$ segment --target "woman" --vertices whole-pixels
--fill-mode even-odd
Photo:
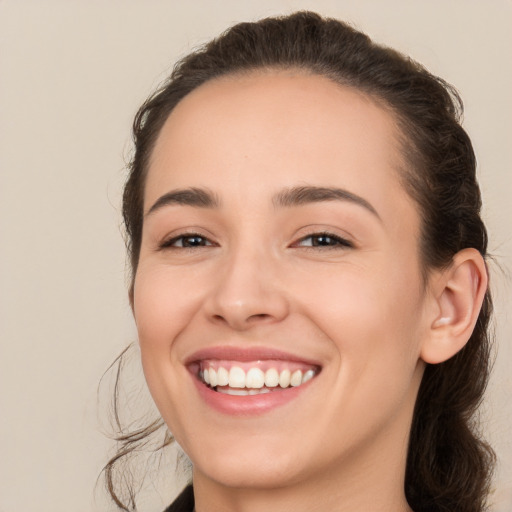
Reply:
[[[485,259],[488,236],[479,214],[481,203],[471,142],[457,120],[463,106],[453,88],[401,54],[379,46],[344,23],[305,13],[238,25],[180,62],[167,83],[141,107],[134,124],[135,152],[122,202],[132,271],[130,295],[148,387],[166,425],[193,464],[193,483],[169,510],[194,510],[198,512],[270,510],[395,511],[483,511],[493,464],[493,452],[475,433],[474,415],[488,379],[489,345],[487,329],[491,308]],[[120,453],[107,466],[108,485],[118,505],[122,505],[113,485],[114,464],[161,425],[157,423],[124,437]]]

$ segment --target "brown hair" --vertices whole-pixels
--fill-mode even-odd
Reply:
[[[392,112],[401,128],[403,153],[409,167],[400,175],[405,188],[418,204],[422,220],[420,248],[425,277],[431,269],[447,266],[458,251],[469,247],[476,248],[485,258],[487,253],[487,233],[480,216],[481,199],[475,173],[476,163],[470,138],[461,126],[462,102],[454,88],[402,54],[372,42],[368,36],[337,20],[323,18],[311,12],[299,12],[285,17],[269,18],[253,23],[238,24],[179,62],[166,83],[143,104],[136,116],[133,127],[135,150],[123,196],[123,213],[133,280],[137,268],[142,234],[144,185],[150,156],[158,134],[173,108],[189,93],[205,82],[224,75],[247,73],[253,70],[295,68],[327,77],[337,83],[357,89],[373,97]],[[447,511],[480,512],[484,510],[495,460],[493,451],[479,436],[476,413],[488,381],[491,348],[488,327],[492,307],[490,295],[487,291],[475,329],[466,346],[450,360],[436,365],[427,365],[418,395],[412,424],[406,468],[405,493],[410,506],[417,512]],[[114,500],[123,510],[131,510],[122,504],[114,485],[115,466],[163,422],[120,435],[120,451],[106,466],[107,485]],[[171,441],[165,436],[163,446]]]

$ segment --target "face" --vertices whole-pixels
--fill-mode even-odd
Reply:
[[[419,220],[417,209],[401,186],[398,177],[402,163],[393,116],[366,96],[318,76],[276,72],[227,78],[205,84],[186,97],[171,114],[159,136],[151,158],[145,192],[145,212],[140,260],[135,278],[133,302],[145,374],[152,395],[169,428],[194,464],[195,478],[203,477],[228,486],[269,486],[299,484],[358,467],[365,472],[404,455],[413,407],[423,368],[418,356],[424,333],[426,297],[418,254]]]

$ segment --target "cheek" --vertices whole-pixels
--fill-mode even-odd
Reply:
[[[187,404],[182,399],[181,392],[186,371],[180,362],[177,351],[173,349],[180,334],[190,323],[192,317],[197,309],[196,305],[200,300],[197,287],[187,286],[185,279],[175,272],[171,272],[164,266],[150,266],[143,262],[139,265],[134,284],[134,315],[137,327],[143,369],[149,390],[162,416],[175,435],[183,430],[178,418],[188,418]]]
[[[419,274],[412,268],[396,265],[374,266],[370,273],[367,268],[343,268],[339,273],[331,270],[324,276],[316,274],[314,279],[306,274],[303,277],[302,293],[298,289],[291,293],[302,297],[302,304],[306,315],[312,318],[326,338],[335,345],[342,366],[350,366],[351,372],[363,375],[364,371],[381,373],[399,370],[406,365],[411,370],[418,360],[420,337],[420,328],[423,305]]]
[[[351,411],[358,424],[365,424],[370,428],[375,428],[394,417],[407,404],[411,406],[415,399],[418,382],[420,339],[420,323],[422,308],[421,293],[411,293],[412,275],[405,275],[386,278],[375,275],[368,280],[352,275],[345,275],[338,280],[332,277],[327,293],[318,290],[317,305],[321,300],[325,308],[316,310],[316,322],[335,346],[339,360],[338,374],[331,376],[334,383],[331,408],[333,416],[330,420],[333,424],[340,424],[347,411]]]
[[[193,285],[194,280],[192,276],[185,280],[179,273],[171,272],[164,267],[146,267],[142,264],[137,271],[134,286],[134,313],[140,344],[142,350],[164,350],[168,351],[171,343],[187,325],[197,308],[197,304],[201,301],[201,289]]]

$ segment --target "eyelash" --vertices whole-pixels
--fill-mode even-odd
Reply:
[[[350,248],[354,248],[354,244],[351,242],[337,235],[327,232],[320,232],[316,233],[313,233],[303,237],[293,244],[295,246],[300,246],[300,244],[306,240],[311,239],[318,239],[322,238],[329,239],[335,243],[327,243],[323,245],[319,244],[316,245],[313,243],[310,245],[301,246],[313,250],[318,250],[318,248],[329,249]]]
[[[337,235],[327,232],[320,232],[316,233],[312,233],[299,239],[290,246],[295,247],[302,247],[311,250],[350,248],[354,248],[354,244],[351,242]],[[216,244],[212,242],[206,237],[198,233],[185,233],[165,241],[160,244],[159,249],[166,249],[193,250],[198,248],[215,246]],[[200,239],[200,243],[196,245],[183,245],[186,239],[191,239],[193,238]],[[316,239],[317,241],[322,238],[327,239],[334,243],[315,244],[313,240]],[[311,245],[300,245],[309,238],[312,242]],[[180,240],[182,245],[174,245]]]
[[[160,244],[159,249],[181,249],[192,250],[201,247],[210,246],[214,246],[215,244],[211,242],[208,238],[198,233],[185,233],[165,241]],[[193,238],[198,238],[208,243],[203,243],[196,245],[191,245],[189,246],[183,245],[185,239],[191,239]],[[182,241],[182,246],[174,245],[180,240]]]

